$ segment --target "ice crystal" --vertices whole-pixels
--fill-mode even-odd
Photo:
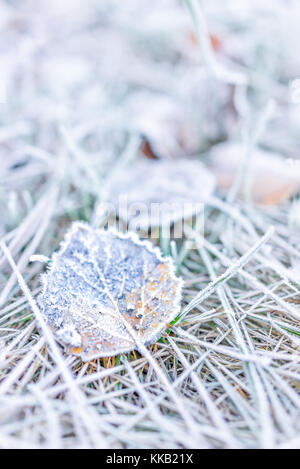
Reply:
[[[42,312],[59,341],[65,345],[69,353],[82,356],[83,361],[98,357],[111,356],[138,348],[138,342],[146,345],[156,342],[168,322],[172,321],[179,313],[182,281],[175,276],[172,258],[162,258],[159,250],[147,242],[140,241],[136,235],[131,233],[123,234],[107,230],[95,230],[88,225],[78,222],[73,224],[65,239],[59,252],[53,255],[53,259],[48,272],[43,277],[43,291],[39,299]]]

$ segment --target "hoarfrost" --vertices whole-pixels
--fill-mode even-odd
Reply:
[[[69,353],[81,356],[84,361],[98,357],[112,356],[138,348],[138,342],[148,345],[156,341],[168,322],[172,321],[179,313],[182,281],[175,276],[172,258],[162,258],[159,250],[152,247],[150,243],[140,241],[136,235],[130,233],[126,234],[102,230],[95,230],[83,223],[75,223],[67,234],[64,242],[58,253],[54,254],[52,263],[49,270],[43,277],[44,288],[39,300],[42,312],[50,326],[54,331],[58,340],[65,345]]]

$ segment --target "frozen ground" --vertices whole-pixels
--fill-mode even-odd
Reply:
[[[108,448],[279,448],[300,447],[300,354],[300,250],[300,206],[295,194],[299,191],[300,79],[299,40],[300,5],[298,1],[261,0],[202,1],[148,0],[105,1],[53,0],[49,1],[17,0],[0,2],[0,237],[0,447],[9,448]],[[40,276],[46,265],[32,259],[32,255],[51,256],[73,220],[85,220],[98,227],[103,188],[114,170],[150,155],[175,162],[180,158],[196,158],[209,165],[211,156],[223,141],[230,155],[232,146],[240,145],[243,156],[231,188],[224,193],[217,191],[205,206],[205,241],[189,227],[183,241],[157,240],[163,252],[172,256],[185,282],[181,318],[147,354],[132,353],[86,362],[66,354],[48,330],[37,331],[36,320],[40,313],[35,301],[41,289]],[[290,170],[279,173],[263,165],[259,172],[256,167],[255,193],[251,192],[251,164],[260,150],[281,156]],[[196,238],[196,249],[186,250],[186,240]],[[272,205],[256,205],[257,194]]]

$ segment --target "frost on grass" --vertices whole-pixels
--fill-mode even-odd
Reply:
[[[132,167],[122,168],[115,173],[108,185],[107,192],[107,199],[114,202],[119,218],[131,222],[131,226],[138,226],[142,229],[146,229],[151,226],[169,225],[181,219],[193,216],[211,196],[215,187],[215,177],[201,162],[194,160],[178,160],[175,165],[173,161],[158,161],[146,160],[139,161]]]
[[[81,356],[85,360],[100,357],[112,356],[138,348],[138,342],[148,345],[156,341],[168,322],[173,320],[179,312],[181,293],[181,280],[175,276],[173,263],[170,258],[162,258],[158,249],[154,249],[149,243],[142,242],[133,234],[121,234],[110,231],[96,231],[87,225],[75,222],[69,232],[59,252],[53,256],[53,261],[49,271],[43,278],[44,288],[39,300],[42,311],[49,325],[54,329],[57,339],[65,345],[70,353]]]
[[[0,448],[196,448],[300,448],[299,343],[300,327],[298,204],[290,201],[270,207],[245,203],[236,197],[239,188],[253,176],[252,166],[257,148],[298,161],[300,116],[299,93],[300,62],[298,53],[300,2],[290,0],[288,9],[282,0],[205,1],[192,0],[196,28],[184,2],[136,0],[102,2],[73,0],[42,2],[26,0],[0,3],[1,56],[0,79],[7,84],[7,103],[0,103],[0,235],[33,297],[25,296],[1,247],[0,254]],[[205,207],[205,238],[195,242],[200,249],[188,249],[177,239],[160,246],[176,257],[176,266],[184,281],[182,311],[189,311],[148,354],[131,353],[120,358],[100,358],[83,363],[79,356],[63,354],[60,360],[47,337],[38,333],[31,303],[40,293],[39,277],[44,266],[31,257],[37,254],[50,256],[71,220],[95,221],[100,192],[117,167],[138,160],[142,139],[148,141],[155,155],[164,159],[191,157],[216,149],[219,142],[240,142],[249,153],[236,172],[242,173],[225,200],[216,194]],[[231,278],[224,276],[258,241],[272,224],[276,230],[266,245],[246,256],[248,260]],[[262,130],[257,124],[269,99],[276,100],[276,110]],[[262,169],[263,187],[269,186],[270,165]],[[210,43],[211,34],[218,42],[217,51]],[[194,231],[187,230],[186,238],[194,240]]]

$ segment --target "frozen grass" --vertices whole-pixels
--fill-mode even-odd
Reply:
[[[247,163],[243,167],[226,200],[217,193],[206,206],[204,241],[192,228],[186,229],[186,240],[193,239],[197,248],[187,251],[185,242],[160,240],[163,251],[172,255],[185,282],[181,316],[151,348],[125,355],[83,363],[78,358],[66,356],[43,321],[35,300],[40,290],[40,276],[45,264],[30,258],[35,255],[51,256],[72,220],[81,219],[100,225],[97,209],[101,200],[103,183],[115,169],[139,157],[140,144],[146,135],[155,148],[175,157],[207,150],[217,141],[238,137],[246,142],[248,158],[257,144],[295,158],[300,107],[289,103],[289,80],[296,78],[300,68],[292,43],[297,38],[299,7],[294,1],[287,10],[280,1],[265,2],[266,15],[261,13],[261,3],[242,1],[238,10],[231,1],[225,13],[218,2],[187,2],[189,9],[173,1],[157,2],[138,1],[93,3],[75,8],[65,24],[66,12],[58,12],[60,2],[50,2],[53,6],[33,8],[28,0],[13,7],[1,4],[3,11],[1,58],[7,82],[7,102],[1,105],[0,156],[1,217],[0,290],[0,448],[68,448],[95,447],[124,448],[279,448],[300,447],[300,377],[299,212],[296,201],[272,208],[259,208],[251,204],[251,194],[245,204],[237,200],[239,185],[247,182]],[[224,38],[224,48],[231,46],[231,58],[226,60],[212,49],[207,33],[211,30]],[[190,10],[199,33],[201,49],[185,41],[194,30]],[[187,121],[188,139],[184,144],[176,140],[175,134]],[[152,114],[150,91],[160,100],[160,113]],[[232,91],[235,112],[228,111],[227,100]],[[213,82],[213,100],[209,100],[207,90]],[[196,134],[195,146],[189,146]]]

